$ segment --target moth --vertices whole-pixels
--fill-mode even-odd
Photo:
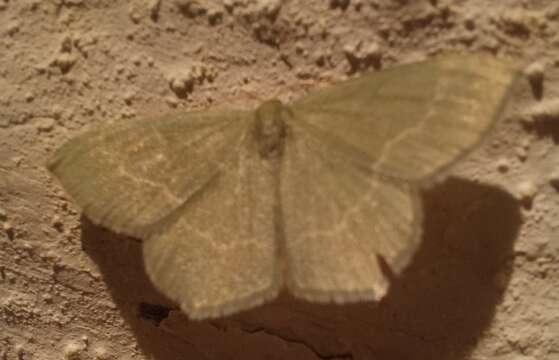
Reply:
[[[289,105],[270,99],[252,111],[197,111],[100,126],[77,136],[58,149],[47,166],[90,220],[114,231],[142,239],[145,270],[157,288],[173,300],[193,319],[222,316],[265,303],[284,289],[298,298],[319,302],[379,301],[387,292],[390,284],[380,265],[383,261],[394,274],[400,274],[410,261],[421,241],[422,210],[419,191],[484,139],[498,117],[510,89],[520,72],[515,63],[483,55],[455,54],[369,73],[314,92]]]

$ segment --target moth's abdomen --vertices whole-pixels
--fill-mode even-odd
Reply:
[[[256,111],[256,115],[254,127],[254,134],[260,155],[264,158],[277,158],[282,156],[284,144],[284,139],[287,133],[286,128],[285,116],[290,111],[278,100],[270,100],[263,103]]]

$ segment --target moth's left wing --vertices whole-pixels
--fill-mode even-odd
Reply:
[[[281,284],[276,243],[275,204],[276,200],[274,186],[277,180],[271,164],[260,157],[254,143],[254,137],[248,136],[243,141],[240,151],[222,166],[220,173],[190,198],[186,203],[160,222],[144,243],[144,259],[146,270],[156,287],[178,303],[183,311],[193,318],[217,317],[258,305],[275,296]]]

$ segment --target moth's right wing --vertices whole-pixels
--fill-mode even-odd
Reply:
[[[209,181],[239,148],[250,117],[250,113],[238,112],[219,113],[193,112],[164,118],[145,119],[138,121],[122,121],[116,124],[102,126],[84,133],[70,140],[57,151],[48,163],[48,168],[60,181],[65,189],[92,221],[119,232],[138,237],[145,237],[147,227],[172,212]]]
[[[439,173],[480,142],[493,124],[519,71],[515,64],[481,55],[451,55],[368,74],[309,94],[292,105],[292,119],[286,139],[281,175],[281,189],[287,268],[287,285],[295,295],[313,300],[346,301],[361,299],[380,299],[390,285],[380,266],[379,257],[396,273],[400,273],[409,262],[420,241],[421,211],[417,189],[421,182]]]

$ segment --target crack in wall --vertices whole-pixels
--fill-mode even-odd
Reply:
[[[239,328],[244,332],[252,335],[255,334],[260,333],[277,338],[284,342],[294,344],[301,345],[311,351],[318,359],[327,360],[351,360],[354,358],[352,352],[328,353],[324,353],[320,351],[312,344],[301,339],[290,337],[280,334],[276,333],[265,328],[260,327],[253,329],[247,330],[249,329]]]

